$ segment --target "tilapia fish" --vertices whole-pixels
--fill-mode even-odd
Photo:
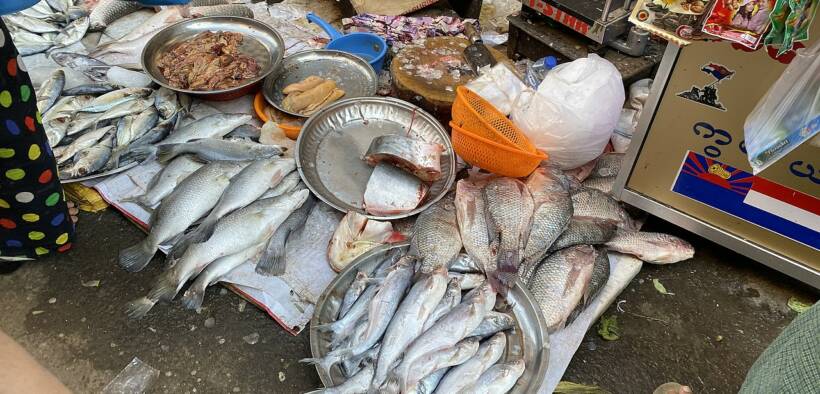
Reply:
[[[408,294],[401,303],[384,335],[381,345],[376,372],[371,386],[372,390],[377,390],[382,384],[406,347],[421,333],[425,322],[441,300],[445,293],[447,286],[447,275],[445,270],[442,268],[428,275],[424,276],[413,285]]]
[[[573,191],[571,195],[573,204],[574,217],[588,217],[597,218],[614,221],[619,228],[626,230],[633,230],[635,225],[632,219],[626,211],[621,207],[619,203],[610,196],[598,190],[586,188],[581,188]]]
[[[490,181],[484,189],[485,207],[487,214],[492,243],[497,246],[497,272],[487,274],[493,282],[497,281],[501,291],[511,288],[518,277],[518,270],[521,260],[522,250],[527,239],[533,212],[534,203],[528,188],[524,183],[512,178],[497,178]]]
[[[152,213],[151,228],[147,237],[139,243],[120,252],[119,261],[121,267],[130,272],[140,271],[149,263],[161,243],[167,241],[180,234],[198,219],[206,214],[215,205],[230,182],[230,178],[242,169],[242,165],[235,163],[211,163],[197,170],[180,183],[176,189],[165,199],[157,210]]]
[[[463,363],[449,370],[441,380],[436,388],[436,392],[444,394],[453,393],[457,393],[461,390],[473,384],[482,374],[499,360],[502,356],[506,347],[506,335],[499,333],[494,336],[480,345],[475,355]]]
[[[185,292],[182,297],[181,301],[186,308],[193,310],[197,310],[201,308],[203,302],[206,289],[219,281],[226,275],[236,268],[245,263],[256,260],[261,253],[264,247],[264,242],[237,253],[219,258],[209,265],[200,273],[192,284]]]
[[[624,153],[605,153],[598,158],[590,175],[590,178],[615,177],[619,174],[624,157]]]
[[[588,178],[582,183],[583,187],[599,190],[600,191],[612,195],[612,193],[616,177],[615,179],[614,175],[609,177],[602,177]]]
[[[133,201],[147,207],[153,207],[160,203],[161,200],[173,192],[179,183],[204,165],[204,163],[193,159],[187,156],[179,156],[165,166],[161,171],[156,174],[147,187],[145,194],[124,201],[126,202]]]
[[[433,271],[440,267],[446,267],[458,254],[462,247],[462,243],[459,233],[454,200],[456,194],[451,192],[419,215],[414,226],[414,233],[411,240],[410,253],[419,256],[421,260],[421,272],[428,273]]]
[[[303,203],[309,193],[306,189],[288,195],[262,200],[234,212],[222,219],[217,225],[212,236],[204,243],[195,244],[188,248],[182,258],[170,269],[163,273],[147,296],[130,303],[128,309],[129,316],[136,318],[142,317],[160,300],[171,300],[191,277],[199,273],[215,260],[241,251],[258,244],[270,237],[275,230],[289,214]]]
[[[490,242],[490,232],[488,227],[483,189],[487,182],[464,179],[457,182],[454,202],[456,209],[459,229],[464,248],[469,256],[480,266],[482,272],[492,272],[496,271],[495,251]]]
[[[597,253],[593,247],[588,245],[579,245],[559,250],[546,258],[536,269],[527,285],[534,298],[540,307],[550,333],[554,332],[563,327],[569,315],[582,299],[591,278]]]
[[[567,228],[547,251],[551,252],[575,245],[580,245],[584,244],[591,245],[596,245],[605,243],[612,239],[616,232],[617,227],[614,221],[588,217],[580,217],[571,219]]]
[[[220,113],[204,117],[179,128],[162,141],[161,144],[172,144],[183,143],[197,139],[216,138],[221,138],[239,126],[250,122],[253,116],[245,114],[229,114]]]
[[[575,178],[578,182],[582,182],[589,177],[595,168],[598,159],[597,158],[581,166],[574,169],[570,169],[565,171],[567,175]]]
[[[492,366],[483,373],[474,384],[460,391],[459,394],[463,393],[476,394],[486,394],[505,393],[514,387],[518,380],[525,371],[525,363],[523,358],[512,362],[496,364]]]
[[[334,233],[328,246],[328,259],[333,269],[339,272],[358,256],[380,245],[404,240],[404,236],[393,231],[392,223],[372,220],[354,211],[349,211],[341,221]]]
[[[529,279],[537,263],[541,261],[546,254],[547,250],[566,229],[573,212],[572,203],[569,192],[569,182],[561,170],[553,167],[542,166],[536,169],[528,178],[526,184],[533,198],[534,208],[530,232],[523,255],[523,259],[519,272],[520,278],[525,281]]]
[[[372,166],[385,162],[401,168],[409,172],[425,182],[434,182],[442,177],[440,158],[444,148],[440,144],[427,142],[419,139],[398,135],[386,135],[375,138],[372,142],[364,158]]]
[[[111,0],[101,0],[93,9],[89,15],[90,23],[90,29],[93,31],[103,30],[110,23],[143,7],[139,2],[135,1]]]
[[[684,240],[668,234],[649,232],[637,232],[619,231],[610,241],[606,243],[606,247],[610,250],[633,255],[643,261],[655,264],[667,264],[674,263],[692,258],[695,252],[693,246]]]
[[[382,216],[399,214],[411,211],[417,207],[427,194],[428,186],[413,176],[397,168],[385,163],[380,163],[375,167],[368,181],[364,195],[364,209],[370,214]]]
[[[567,325],[571,324],[597,296],[604,288],[608,280],[610,273],[610,264],[608,255],[605,249],[599,246],[595,248],[597,253],[591,277],[590,282],[585,291],[581,301],[569,316],[567,320]]]
[[[37,108],[41,114],[45,114],[57,101],[59,99],[65,85],[66,80],[64,71],[61,69],[56,69],[41,85],[37,91]]]
[[[193,154],[204,160],[211,161],[235,161],[267,159],[272,157],[281,156],[284,151],[281,147],[273,145],[266,145],[252,142],[237,140],[226,140],[211,138],[207,138],[199,140],[185,143],[175,144],[169,144],[165,143],[159,146],[157,152],[157,158],[159,162],[163,163],[168,161],[179,154],[184,154],[188,153]]]

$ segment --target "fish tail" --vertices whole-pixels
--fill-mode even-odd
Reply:
[[[130,318],[135,319],[140,319],[144,317],[152,308],[155,304],[157,302],[147,297],[142,297],[127,303],[127,313]]]
[[[182,304],[189,310],[199,310],[203,304],[205,292],[207,287],[207,283],[197,281],[190,287],[186,290],[181,299]]]
[[[159,162],[164,164],[168,162],[174,158],[178,153],[176,148],[178,144],[164,144],[156,147],[156,157]]]
[[[169,274],[163,275],[159,278],[155,285],[149,293],[148,298],[155,300],[171,301],[176,295],[178,291],[176,276],[170,273],[174,272],[170,270]]]
[[[299,360],[300,362],[305,363],[316,366],[322,369],[325,373],[329,373],[330,369],[340,359],[333,355],[329,354],[322,358],[307,358]]]
[[[286,270],[286,266],[284,257],[286,236],[275,236],[270,241],[257,264],[256,271],[257,273],[268,276],[280,276],[284,274]]]
[[[372,392],[379,393],[397,393],[404,391],[400,390],[402,385],[401,380],[397,375],[392,375],[378,388]],[[371,390],[374,388],[371,386]]]
[[[144,155],[146,161],[157,156],[158,147],[151,144],[145,144],[147,145],[142,145],[134,147],[129,147],[126,153],[134,155],[138,157]]]
[[[137,244],[122,250],[119,255],[119,265],[125,270],[129,272],[138,272],[145,268],[150,262],[156,252],[157,248],[150,240],[150,236]]]

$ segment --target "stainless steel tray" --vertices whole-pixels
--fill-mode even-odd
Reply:
[[[507,347],[501,361],[513,361],[523,357],[526,366],[524,374],[510,392],[515,394],[533,393],[537,392],[547,371],[549,356],[549,339],[545,322],[536,303],[521,285],[517,284],[508,294],[507,303],[512,305],[512,313],[516,320],[515,328],[506,332],[507,336]],[[375,267],[392,249],[401,248],[405,252],[410,244],[406,242],[376,248],[366,253],[355,260],[332,281],[317,302],[310,327],[310,344],[312,357],[317,358],[322,357],[329,352],[330,338],[328,333],[319,333],[315,326],[332,322],[337,315],[345,291],[349,288],[357,273],[361,269]],[[339,365],[332,367],[328,376],[318,367],[317,371],[322,382],[327,387],[335,386],[343,382],[343,376]]]
[[[394,98],[368,97],[343,100],[330,105],[308,119],[302,128],[297,141],[296,154],[297,167],[303,180],[313,193],[329,205],[343,212],[356,211],[373,219],[390,220],[412,216],[422,211],[443,197],[453,184],[456,175],[455,156],[450,139],[446,131],[436,119],[415,105]],[[402,214],[383,216],[369,215],[363,208],[363,197],[372,169],[362,158],[373,139],[379,136],[393,134],[407,134],[409,128],[409,135],[430,142],[437,142],[446,148],[441,157],[442,178],[431,185],[426,198],[416,209]]]
[[[285,58],[281,70],[271,75],[263,82],[263,94],[267,102],[282,112],[299,117],[306,117],[306,115],[285,110],[282,106],[283,97],[282,90],[288,85],[301,81],[310,76],[316,76],[326,79],[333,79],[339,88],[346,92],[342,99],[375,96],[378,82],[377,76],[370,65],[360,57],[344,52],[333,50],[319,49],[299,52]]]

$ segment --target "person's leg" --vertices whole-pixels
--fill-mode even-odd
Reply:
[[[0,383],[0,394],[30,393],[35,394],[58,394],[70,392],[56,377],[43,367],[24,349],[0,330]]]
[[[57,173],[56,163],[46,137],[41,117],[37,109],[35,93],[23,63],[4,24],[0,20],[0,260],[19,257],[35,257],[68,250],[73,239],[74,228]]]

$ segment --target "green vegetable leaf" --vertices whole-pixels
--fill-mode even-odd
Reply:
[[[674,293],[668,292],[664,285],[657,279],[653,279],[653,283],[656,290],[660,293],[666,295],[675,295]]]
[[[617,316],[613,315],[609,317],[602,317],[599,323],[598,328],[598,332],[600,336],[604,339],[609,341],[613,341],[619,339],[620,330],[617,321]]]
[[[804,312],[810,308],[812,304],[805,303],[801,301],[794,297],[791,297],[788,301],[787,306],[794,311],[799,314]]]

